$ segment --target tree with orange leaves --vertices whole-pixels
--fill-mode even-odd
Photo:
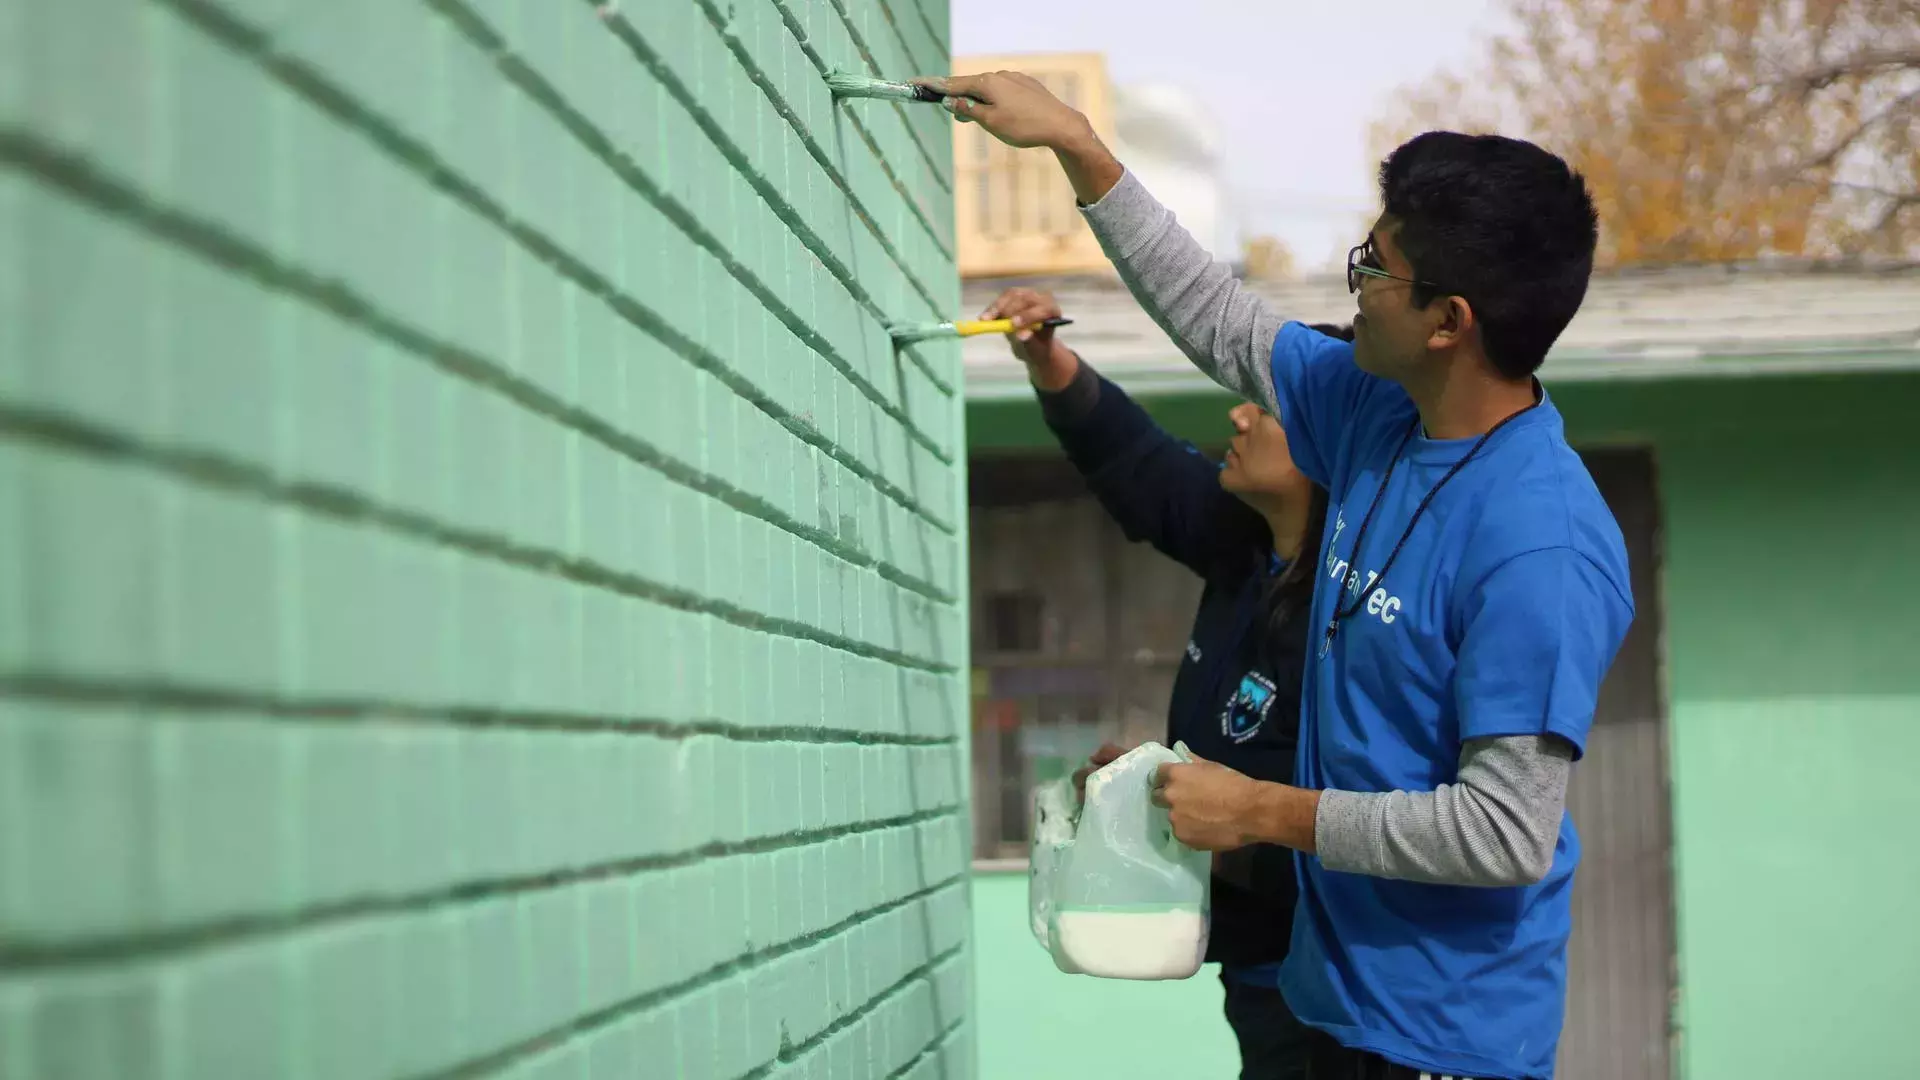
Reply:
[[[1608,265],[1753,259],[1774,256],[1920,256],[1920,0],[1506,0],[1511,27],[1491,40],[1473,73],[1445,72],[1410,91],[1400,112],[1374,126],[1373,147],[1380,155],[1408,135],[1424,129],[1495,130],[1531,138],[1565,156],[1589,178],[1602,218],[1601,262]]]

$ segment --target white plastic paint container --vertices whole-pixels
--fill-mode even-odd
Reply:
[[[1186,979],[1199,970],[1208,941],[1209,854],[1184,847],[1173,836],[1166,812],[1151,804],[1151,790],[1159,765],[1185,760],[1182,753],[1148,742],[1088,777],[1084,805],[1074,807],[1071,781],[1060,780],[1034,791],[1030,884],[1030,914],[1034,935],[1062,971],[1108,978],[1143,980]]]

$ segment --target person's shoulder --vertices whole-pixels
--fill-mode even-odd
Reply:
[[[1351,341],[1325,333],[1299,321],[1289,321],[1281,326],[1272,351],[1277,362],[1298,364],[1310,380],[1322,384],[1338,384],[1349,396],[1343,400],[1356,409],[1352,419],[1361,425],[1392,426],[1398,431],[1413,412],[1412,401],[1403,388],[1391,380],[1365,372],[1355,363],[1355,346]]]
[[[1416,413],[1412,401],[1397,383],[1365,372],[1355,364],[1354,344],[1294,320],[1283,325],[1273,347],[1274,383],[1280,407],[1278,419],[1287,430],[1298,460],[1304,449],[1322,472],[1307,468],[1308,474],[1332,489],[1344,489],[1356,467],[1387,462]]]
[[[1316,381],[1331,381],[1346,385],[1356,392],[1370,392],[1399,387],[1390,381],[1364,372],[1355,364],[1355,347],[1352,341],[1326,333],[1300,321],[1292,320],[1282,324],[1275,337],[1272,349],[1272,359],[1278,367],[1297,365],[1301,371]]]
[[[1562,549],[1590,562],[1625,595],[1630,591],[1625,541],[1617,521],[1581,457],[1567,442],[1556,412],[1522,430],[1493,456],[1497,464],[1483,490],[1481,513],[1474,530],[1471,561],[1486,570],[1529,552]]]
[[[1297,320],[1290,320],[1283,323],[1276,337],[1276,347],[1316,357],[1338,358],[1351,362],[1354,349],[1353,343],[1349,340],[1324,333],[1305,323]]]

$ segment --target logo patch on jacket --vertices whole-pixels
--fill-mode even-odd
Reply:
[[[1222,715],[1222,734],[1235,743],[1245,742],[1256,734],[1264,722],[1276,694],[1275,684],[1257,672],[1249,672],[1243,676],[1238,689],[1228,703]]]

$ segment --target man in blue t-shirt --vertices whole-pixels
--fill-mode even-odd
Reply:
[[[1197,366],[1281,419],[1299,468],[1331,493],[1305,676],[1295,785],[1258,782],[1211,761],[1163,768],[1156,791],[1183,842],[1215,851],[1268,842],[1294,848],[1301,891],[1286,962],[1244,977],[1273,979],[1298,1017],[1320,1034],[1308,1070],[1313,1080],[1430,1075],[1521,1080],[1551,1076],[1563,1017],[1571,883],[1580,845],[1564,807],[1568,776],[1584,745],[1601,683],[1634,613],[1623,538],[1534,373],[1585,297],[1598,221],[1583,179],[1556,156],[1517,139],[1428,132],[1393,151],[1379,172],[1384,211],[1348,261],[1348,285],[1359,303],[1351,345],[1285,320],[1214,261],[1104,148],[1084,118],[1025,76],[1001,73],[936,81],[952,111],[1010,143],[1055,150],[1102,245],[1137,298]]]

